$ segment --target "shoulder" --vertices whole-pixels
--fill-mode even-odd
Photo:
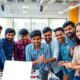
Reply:
[[[26,49],[32,49],[33,45],[31,42],[30,44],[26,46]]]
[[[21,40],[19,40],[14,43],[17,45],[22,44]]]
[[[46,49],[46,50],[50,48],[48,44],[46,43],[41,43],[41,48]]]

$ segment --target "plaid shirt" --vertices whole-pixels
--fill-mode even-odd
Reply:
[[[2,46],[0,50],[0,54],[2,51],[3,55],[4,53],[7,60],[11,60],[12,58],[13,53],[12,55],[14,48],[14,44],[15,42],[14,41],[10,42],[5,38],[1,40],[0,44],[3,44],[0,46]]]
[[[30,44],[26,47],[26,61],[37,61],[35,60],[39,59],[40,56],[43,55],[48,59],[52,57],[51,50],[49,46],[45,43],[41,43],[41,46],[39,50],[37,50],[34,48],[34,44],[32,43]],[[50,69],[50,63],[46,63],[48,64],[42,62],[35,65],[33,65],[33,69],[38,70],[36,69],[41,70],[46,69]]]
[[[30,42],[31,44],[31,40],[29,40],[25,43],[21,40],[20,40],[15,43],[14,56],[14,60],[21,61],[26,61],[25,48]]]
[[[9,60],[13,59],[12,58],[12,55],[14,47],[14,41],[10,42],[5,38],[3,39],[1,39],[0,42],[0,66],[3,67],[3,65],[6,59]]]

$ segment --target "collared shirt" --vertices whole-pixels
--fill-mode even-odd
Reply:
[[[63,61],[72,61],[71,51],[70,48],[70,44],[69,46],[66,42],[65,44],[60,44],[59,46],[60,52],[61,58],[62,56]]]
[[[0,53],[6,54],[5,55],[6,59],[8,60],[12,60],[13,52],[14,48],[14,44],[15,42],[14,41],[10,42],[5,38],[1,40],[0,43],[1,48],[0,49]]]
[[[62,59],[59,60],[71,62],[72,61],[72,57],[70,47],[72,47],[68,44],[67,43],[63,44],[60,43],[59,47],[60,51],[60,56],[58,57]],[[74,72],[74,71],[70,69],[66,69],[65,67],[62,67],[62,70],[64,75],[67,74],[72,74],[72,77]]]
[[[26,48],[26,60],[29,61],[34,61],[38,59],[39,59],[40,56],[43,55],[48,59],[53,55],[49,54],[51,53],[51,51],[48,45],[43,43],[41,43],[41,46],[39,50],[37,50],[34,48],[34,44],[33,43],[29,44]],[[38,69],[39,70],[47,68],[49,69],[49,64],[48,63],[46,64],[42,62],[40,63],[39,63],[35,65],[33,65],[34,69]]]
[[[59,50],[59,44],[57,40],[56,39],[52,39],[50,43],[46,43],[46,41],[45,40],[41,43],[45,43],[50,47],[51,51],[51,53],[50,53],[54,59],[55,57],[56,59],[56,61],[55,62],[51,62],[51,66],[54,72],[55,73],[59,72],[61,70],[59,66],[58,67],[58,62]]]
[[[76,40],[73,40],[68,37],[66,37],[66,43],[70,45],[70,46],[74,48],[77,44]]]
[[[31,43],[31,40],[26,40],[28,41],[24,42],[21,40],[20,40],[15,43],[14,54],[14,60],[22,61],[26,61],[25,49],[28,44]]]

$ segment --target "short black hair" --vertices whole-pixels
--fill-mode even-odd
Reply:
[[[24,35],[29,34],[28,30],[23,28],[23,30],[22,28],[19,32],[20,35]]]
[[[14,36],[16,34],[14,29],[10,28],[8,28],[5,30],[5,34],[10,33],[14,33]]]
[[[40,36],[41,38],[41,31],[39,30],[35,30],[31,32],[30,37],[32,38],[36,36]]]
[[[43,34],[49,31],[52,32],[52,29],[49,27],[45,27],[42,32],[43,32]]]
[[[2,29],[2,26],[0,24],[0,29]]]
[[[71,25],[71,27],[75,28],[75,23],[72,21],[67,21],[63,24],[63,28],[68,27],[66,26]]]
[[[65,33],[63,28],[61,27],[59,27],[55,29],[54,32],[56,33],[58,31],[63,31],[61,32]]]

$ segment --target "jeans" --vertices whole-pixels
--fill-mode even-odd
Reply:
[[[76,76],[75,76],[73,80],[80,80],[80,77]]]
[[[48,80],[48,75],[49,71],[44,70],[43,69],[40,73],[42,77],[42,79],[40,80]]]

